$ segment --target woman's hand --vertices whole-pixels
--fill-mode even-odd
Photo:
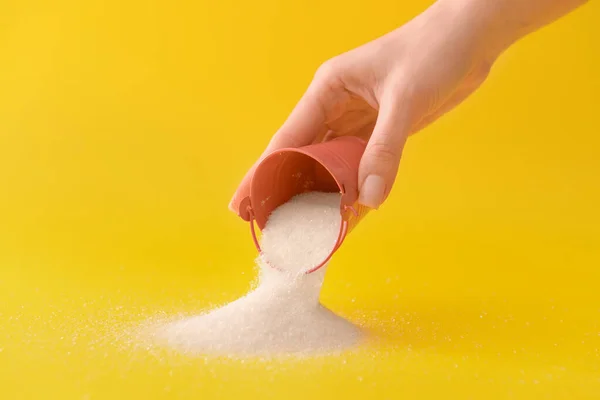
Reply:
[[[369,140],[359,168],[360,204],[377,209],[384,201],[392,188],[407,137],[423,128],[462,102],[484,82],[492,65],[499,54],[521,35],[536,28],[535,21],[527,21],[524,15],[508,15],[515,10],[508,3],[522,0],[499,0],[495,3],[479,0],[441,0],[400,28],[367,44],[327,61],[320,67],[306,92],[283,125],[274,136],[261,158],[280,148],[302,146],[345,135],[354,135]],[[230,209],[239,201],[237,194],[246,192],[254,167],[247,174],[233,198]],[[532,0],[531,3],[560,3],[560,0]],[[580,0],[566,0],[561,3],[574,3]]]

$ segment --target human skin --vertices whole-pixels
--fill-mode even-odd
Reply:
[[[556,20],[585,3],[587,0],[439,0],[421,14],[397,29],[381,37],[327,61],[319,68],[307,90],[282,126],[275,134],[259,159],[244,177],[229,206],[232,211],[236,212],[243,193],[247,193],[253,171],[261,159],[275,150],[288,147],[298,147],[346,135],[359,136],[369,141],[359,166],[359,203],[375,209],[385,201],[395,181],[404,146],[409,135],[416,133],[458,105],[474,92],[485,80],[496,59],[517,40]]]

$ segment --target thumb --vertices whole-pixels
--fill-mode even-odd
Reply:
[[[402,152],[410,129],[410,121],[407,102],[400,100],[399,96],[395,94],[384,99],[381,103],[375,127],[361,160],[359,171],[359,203],[365,206],[376,209],[384,202],[390,192],[396,177]]]

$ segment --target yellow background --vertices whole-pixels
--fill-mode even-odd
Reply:
[[[270,0],[246,1],[6,1],[0,3],[0,398],[7,399],[256,399],[361,398],[600,399],[600,4],[595,2],[516,45],[498,61],[486,85],[459,109],[410,140],[394,192],[386,205],[368,216],[352,234],[332,264],[321,298],[329,307],[371,329],[378,337],[359,350],[339,357],[255,362],[192,358],[157,349],[136,347],[126,334],[131,327],[161,313],[190,313],[240,297],[254,280],[254,251],[246,224],[227,211],[227,204],[240,178],[293,107],[321,61],[394,29],[425,8],[429,1]]]

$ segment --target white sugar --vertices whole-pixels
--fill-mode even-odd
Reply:
[[[162,328],[158,335],[170,345],[185,352],[237,356],[251,355],[302,354],[336,352],[352,346],[360,340],[361,332],[358,328],[319,304],[319,295],[325,274],[325,267],[308,275],[300,272],[321,263],[334,247],[340,227],[339,194],[313,192],[297,196],[273,212],[263,232],[262,241],[263,254],[257,260],[260,270],[258,287],[242,298],[205,314],[176,321]],[[265,260],[278,268],[270,266]]]
[[[298,274],[317,266],[331,253],[336,243],[339,233],[341,221],[340,212],[340,193],[333,193],[310,192],[298,195],[272,212],[264,229],[261,243],[263,260],[274,268],[293,274]]]

